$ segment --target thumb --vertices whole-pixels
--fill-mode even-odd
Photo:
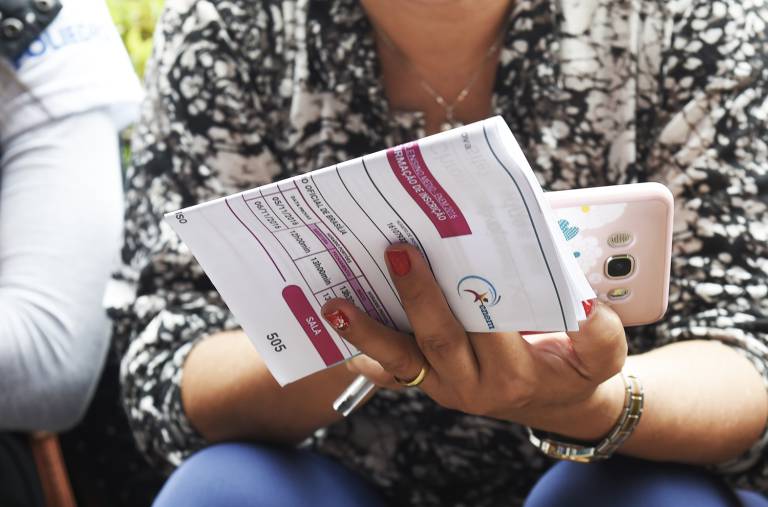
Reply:
[[[579,331],[567,333],[571,341],[574,353],[583,367],[582,374],[591,380],[601,382],[615,375],[621,371],[627,356],[627,341],[623,325],[618,315],[607,305],[595,299],[583,303],[587,314],[587,319],[579,323]]]

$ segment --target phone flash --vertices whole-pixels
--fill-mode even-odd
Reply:
[[[622,299],[628,296],[630,292],[629,288],[618,288],[608,291],[608,299],[613,300]]]

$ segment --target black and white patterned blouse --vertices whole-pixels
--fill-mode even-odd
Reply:
[[[768,69],[768,0],[516,0],[501,54],[493,98],[493,111],[506,119],[546,190],[654,180],[669,186],[677,201],[670,309],[662,323],[629,331],[632,354],[685,339],[717,339],[745,353],[765,377],[768,369]],[[176,465],[205,442],[192,428],[182,409],[179,387],[185,357],[196,342],[213,333],[239,326],[188,251],[161,218],[165,212],[379,150],[425,134],[422,114],[388,110],[370,26],[358,0],[169,0],[159,28],[148,78],[148,99],[134,137],[134,163],[127,176],[127,226],[122,269],[115,282],[135,289],[135,296],[110,308],[125,352],[122,368],[124,401],[139,444],[154,461]],[[318,432],[309,444],[363,474],[397,505],[438,506],[516,505],[550,463],[537,454],[518,425],[442,409],[416,389],[399,392],[383,391],[354,416]],[[738,485],[768,492],[768,467],[763,442],[721,470]]]

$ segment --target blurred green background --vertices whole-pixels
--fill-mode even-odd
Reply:
[[[110,13],[127,49],[137,73],[140,77],[143,77],[146,64],[151,54],[153,33],[155,25],[162,10],[163,0],[106,0]],[[127,128],[121,133],[120,140],[122,164],[125,169],[130,164],[131,156],[130,146],[131,128]]]
[[[151,53],[152,43],[152,34],[157,20],[162,10],[163,0],[107,0],[107,4],[116,25],[128,50],[135,68],[139,76],[143,76],[145,65]]]

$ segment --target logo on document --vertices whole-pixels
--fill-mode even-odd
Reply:
[[[457,291],[460,297],[471,301],[477,304],[489,330],[496,329],[489,312],[488,308],[495,306],[499,302],[501,297],[492,283],[485,278],[475,275],[468,275],[459,280],[457,287]]]

